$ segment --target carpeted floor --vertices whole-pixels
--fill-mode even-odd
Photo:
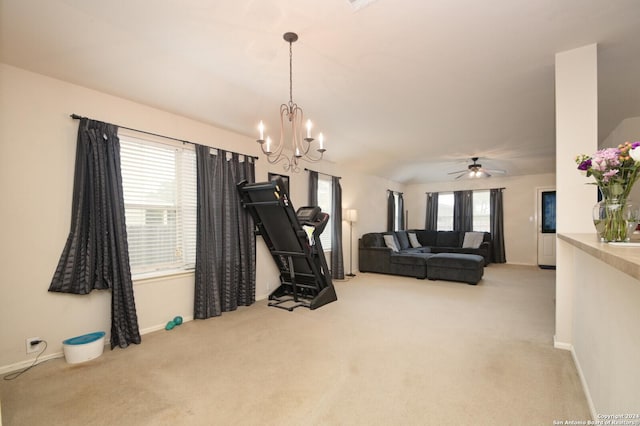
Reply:
[[[492,265],[485,269],[485,277],[478,286],[363,273],[348,281],[335,283],[339,300],[312,312],[301,307],[292,312],[267,307],[265,300],[217,318],[186,323],[169,332],[163,330],[144,336],[142,344],[122,350],[107,351],[97,360],[72,366],[59,359],[44,363],[14,381],[0,383],[3,426],[38,425],[480,425],[552,425],[554,420],[587,420],[591,417],[570,352],[553,349],[555,271],[523,266]]]

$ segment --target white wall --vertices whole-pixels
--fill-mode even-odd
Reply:
[[[638,335],[640,320],[636,303],[640,295],[640,281],[623,273],[611,262],[611,266],[562,239],[558,239],[558,262],[556,274],[556,325],[555,346],[572,350],[594,420],[600,415],[634,413],[640,408],[637,387],[640,376],[637,364],[640,341]],[[567,165],[567,160],[578,153],[591,154],[597,149],[597,46],[595,44],[556,54],[556,123],[557,133],[556,148],[558,183],[558,232],[562,234],[577,233],[580,241],[596,243],[598,249],[606,250],[605,245],[598,243],[591,219],[591,210],[595,197],[595,186],[584,185],[585,178],[577,179],[575,167]],[[613,147],[627,140],[634,141],[637,136],[637,120],[624,120],[600,147]]]
[[[505,187],[503,194],[504,208],[504,221],[505,249],[507,263],[533,265],[537,264],[537,231],[535,219],[537,214],[536,191],[538,187],[553,187],[555,183],[555,174],[541,174],[537,175],[506,177],[498,177],[494,176],[488,179],[470,180],[411,185],[406,188],[405,197],[409,206],[409,228],[424,229],[426,213],[426,192],[441,192],[461,190],[475,190]]]
[[[624,142],[628,141],[632,143],[640,140],[640,117],[630,117],[621,121],[603,142],[599,144],[599,149],[615,147]],[[636,184],[631,190],[629,198],[636,203],[640,203],[640,184]]]
[[[629,117],[622,120],[600,145],[600,148],[615,147],[626,141],[633,142],[640,140],[640,117]]]
[[[556,54],[556,157],[557,189],[557,233],[588,232],[593,233],[592,208],[596,201],[596,186],[586,185],[585,178],[577,171],[574,159],[579,154],[591,154],[597,150],[597,45],[592,45]],[[556,329],[555,340],[558,347],[570,347],[572,338],[574,287],[573,265],[570,256],[571,250],[565,241],[557,240],[556,298]]]
[[[270,166],[261,154],[254,138],[240,135],[160,110],[6,65],[0,63],[0,195],[3,207],[0,211],[0,221],[5,224],[0,252],[0,372],[30,363],[33,357],[25,354],[25,338],[41,337],[50,343],[45,356],[61,352],[63,339],[98,330],[110,331],[110,292],[97,290],[85,296],[50,293],[47,290],[69,231],[77,129],[78,121],[68,117],[73,113],[113,123],[260,157],[256,164],[256,180],[265,182],[269,171],[290,175],[291,197],[295,207],[307,204],[307,172],[296,174],[283,171],[281,165]],[[193,313],[193,273],[178,276],[134,282],[134,288],[140,328],[143,333],[161,328],[177,314],[189,320]],[[401,190],[400,185],[383,179],[351,173],[348,168],[326,161],[308,166],[314,170],[342,177],[343,208],[357,208],[361,214],[354,228],[354,241],[362,232],[383,229],[386,223],[386,189]],[[278,283],[277,270],[262,240],[258,238],[256,295],[258,299],[266,297]],[[348,225],[343,222],[344,253],[348,253]]]

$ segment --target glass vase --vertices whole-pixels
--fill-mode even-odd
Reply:
[[[639,211],[638,206],[628,200],[613,198],[605,198],[594,206],[593,213],[593,219],[600,241],[605,242],[622,242],[629,241],[639,222]]]

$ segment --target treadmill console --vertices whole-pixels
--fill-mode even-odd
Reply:
[[[317,216],[321,211],[320,207],[316,206],[308,206],[306,207],[300,207],[296,213],[298,220],[302,224],[306,224],[313,225],[313,223],[317,221]]]
[[[327,224],[330,216],[326,213],[322,212],[320,206],[307,206],[305,207],[301,207],[297,210],[296,214],[299,222],[302,225],[310,226],[314,228],[313,234],[318,237],[324,230]]]

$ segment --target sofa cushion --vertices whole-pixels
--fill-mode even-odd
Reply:
[[[390,262],[395,264],[404,265],[409,265],[426,266],[426,260],[434,254],[426,253],[401,253],[397,254],[395,253],[390,256]]]
[[[397,252],[399,251],[398,246],[398,244],[396,240],[395,235],[391,234],[387,234],[383,236],[385,244],[388,248],[392,249],[392,251]]]
[[[399,247],[398,245],[399,250],[403,250],[411,247],[408,236],[406,231],[397,231],[395,233]]]
[[[400,251],[399,253],[431,253],[431,251],[429,247],[418,247],[416,248],[408,248]]]
[[[419,242],[422,246],[426,246],[428,247],[436,245],[437,236],[439,231],[429,230],[416,230],[415,232]]]
[[[410,244],[412,248],[415,248],[422,247],[422,244],[418,241],[416,233],[412,232],[409,232],[408,235]]]
[[[376,247],[386,247],[381,233],[368,233],[363,235],[361,239],[363,247],[367,248]]]
[[[481,232],[466,232],[464,236],[462,247],[465,248],[479,248],[485,237],[485,233]]]
[[[467,254],[441,253],[431,256],[426,259],[427,269],[427,278],[431,280],[439,280],[460,281],[475,285],[481,280],[484,270],[484,260],[482,256]]]
[[[460,233],[457,231],[439,231],[437,234],[436,247],[460,247]]]

